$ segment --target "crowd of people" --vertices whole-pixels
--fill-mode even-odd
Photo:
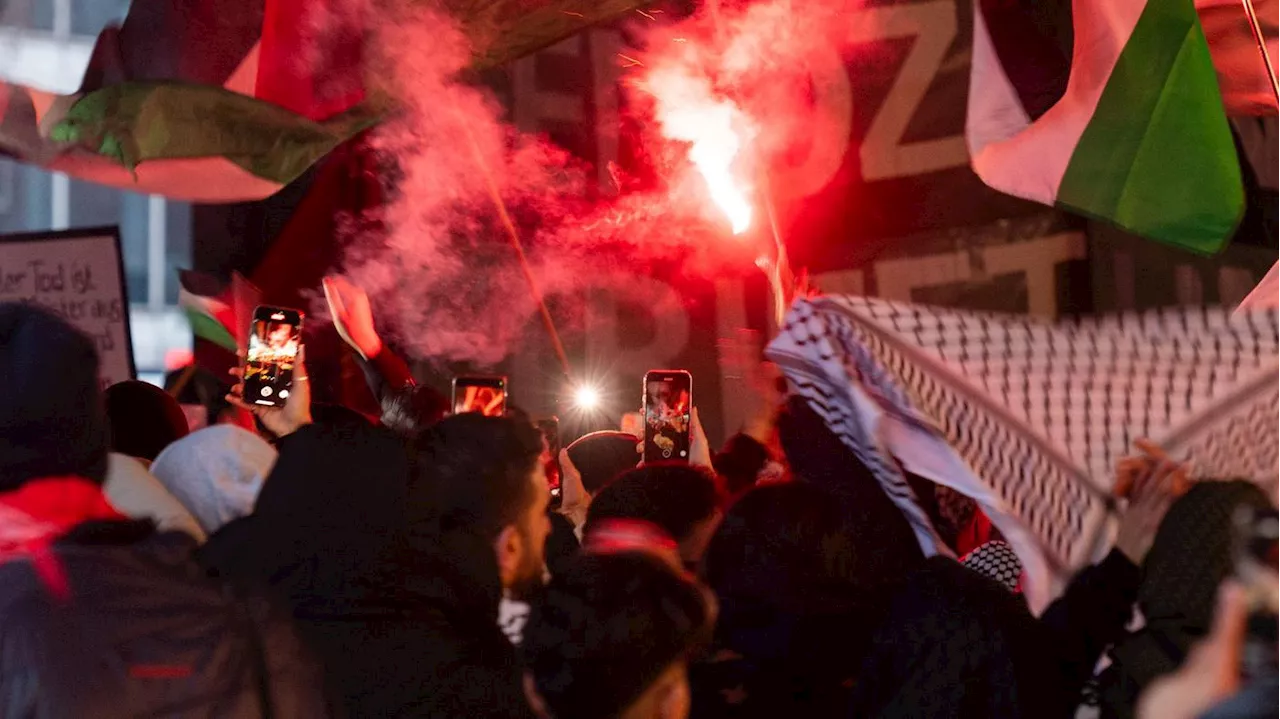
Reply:
[[[983,719],[1089,716],[1161,719],[1276,716],[1275,625],[1259,618],[1253,596],[1234,577],[1233,519],[1242,506],[1273,512],[1265,492],[1245,481],[1188,481],[1186,468],[1150,448],[1120,468],[1125,507],[1110,554],[1082,571],[1038,617],[1021,597],[1017,556],[974,507],[934,493],[935,520],[957,558],[924,555],[909,526],[867,469],[801,400],[780,395],[765,430],[735,436],[713,453],[695,417],[688,463],[640,464],[636,437],[626,432],[589,433],[551,458],[541,432],[516,410],[503,417],[457,414],[382,343],[359,288],[333,278],[324,286],[336,327],[356,355],[383,410],[379,418],[313,403],[303,356],[294,369],[294,389],[283,407],[254,407],[202,376],[173,393],[135,381],[100,389],[95,345],[65,321],[33,305],[0,305],[0,717],[537,717],[542,719],[804,717],[945,717]],[[194,424],[178,399],[197,390],[207,414]],[[559,460],[562,490],[553,497],[545,475],[549,459]]]

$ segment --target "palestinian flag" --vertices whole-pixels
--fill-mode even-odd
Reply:
[[[233,353],[247,345],[247,334],[253,311],[261,302],[261,292],[237,273],[228,285],[207,274],[184,270],[179,273],[180,286],[178,303],[187,315],[194,335]]]
[[[123,23],[100,33],[79,91],[65,97],[0,81],[0,153],[81,179],[140,192],[205,203],[257,200],[273,194],[346,139],[376,123],[388,101],[366,97],[364,78],[365,33],[377,4],[359,0],[134,0]],[[488,68],[551,44],[590,25],[642,5],[638,0],[552,0],[540,3],[452,0],[444,3],[474,43],[476,69]]]
[[[1240,168],[1206,39],[1192,0],[1085,0],[1053,2],[975,0],[973,57],[966,133],[974,171],[990,186],[1005,193],[1114,223],[1133,233],[1203,253],[1214,253],[1226,244],[1242,215],[1244,198]]]

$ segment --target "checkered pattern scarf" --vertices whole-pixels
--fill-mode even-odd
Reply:
[[[1026,572],[1024,589],[1032,609],[1041,610],[1074,572],[1105,551],[1114,504],[1110,494],[1116,460],[1129,452],[1135,439],[1151,438],[1177,457],[1192,458],[1198,477],[1249,477],[1274,495],[1277,478],[1278,387],[1277,316],[1275,309],[1238,314],[1216,309],[1183,309],[1056,324],[1025,317],[947,310],[851,296],[826,296],[797,301],[766,354],[782,368],[793,388],[876,476],[884,490],[908,518],[926,554],[950,553],[907,483],[904,470],[929,479],[974,499],[1016,550]]]
[[[1021,563],[1013,549],[1005,542],[996,540],[985,543],[974,549],[960,560],[963,565],[1002,585],[1011,592],[1020,593],[1022,568]]]

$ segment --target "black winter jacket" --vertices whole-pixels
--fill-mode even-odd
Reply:
[[[207,578],[192,559],[193,540],[179,532],[155,533],[149,522],[97,521],[81,524],[51,546],[71,592],[67,598],[55,597],[28,559],[11,559],[0,566],[0,716],[10,719],[101,719],[151,717],[312,719],[326,716],[317,666],[308,660],[287,616],[260,597],[250,596]]]
[[[280,456],[257,501],[254,513],[222,528],[202,549],[202,561],[216,574],[266,582],[288,600],[303,637],[323,662],[333,713],[349,717],[455,717],[467,719],[532,716],[522,691],[522,674],[514,648],[502,633],[496,615],[502,591],[492,544],[462,533],[443,533],[420,520],[421,500],[411,492],[408,456],[401,440],[386,430],[372,427],[312,425],[280,441]]]

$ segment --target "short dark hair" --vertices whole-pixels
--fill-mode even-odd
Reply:
[[[696,526],[714,515],[723,503],[723,492],[715,475],[709,471],[684,464],[663,463],[647,465],[623,474],[606,487],[591,501],[585,532],[590,533],[593,525],[605,519],[636,519],[646,521],[657,526],[678,542],[688,541]]]
[[[448,417],[420,434],[413,442],[416,468],[414,493],[415,501],[427,505],[421,508],[437,519],[444,530],[465,529],[478,532],[487,538],[496,537],[504,527],[518,522],[535,496],[529,479],[543,452],[543,437],[531,423],[511,418],[484,417],[476,412]]]
[[[540,601],[534,605],[524,631],[522,648],[539,693],[556,719],[595,719],[618,716],[637,700],[671,664],[682,659],[710,638],[715,612],[702,589],[655,558],[639,552],[613,554],[583,554],[573,560],[554,576]]]

